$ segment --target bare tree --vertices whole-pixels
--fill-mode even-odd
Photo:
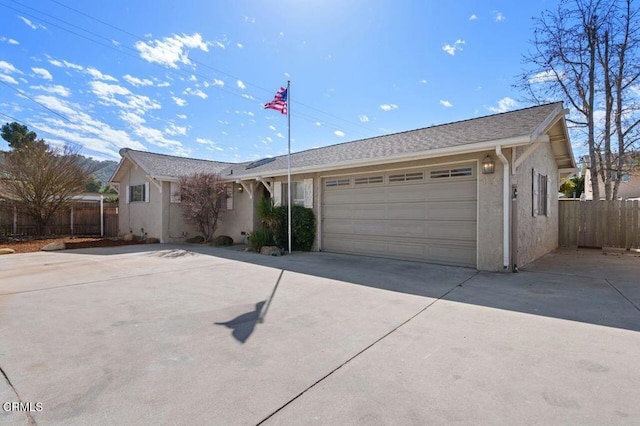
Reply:
[[[62,208],[67,206],[73,196],[82,192],[90,171],[82,166],[82,157],[78,155],[76,150],[66,147],[62,151],[51,149],[42,139],[33,143],[29,143],[5,153],[0,164],[0,192],[8,199],[14,202],[17,207],[33,220],[38,235],[43,235],[47,224],[54,214]]]
[[[218,174],[198,173],[193,175],[180,178],[178,191],[174,194],[180,198],[181,207],[183,216],[187,222],[196,225],[207,243],[211,241],[217,228],[220,212],[226,209],[227,190],[227,186]]]
[[[640,36],[638,32],[638,10],[632,6],[632,0],[562,0],[555,11],[546,11],[539,17],[534,19],[533,51],[524,57],[530,68],[522,74],[518,85],[535,102],[545,102],[558,97],[565,99],[575,112],[568,119],[574,130],[581,130],[585,136],[589,154],[592,185],[595,199],[600,198],[598,178],[604,183],[606,199],[614,199],[617,195],[618,179],[612,189],[614,171],[619,175],[626,154],[637,140],[637,127],[640,116],[638,82]]]

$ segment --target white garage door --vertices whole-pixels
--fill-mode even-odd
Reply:
[[[477,180],[475,164],[374,173],[362,175],[325,178],[322,182],[322,249],[326,251],[368,255],[476,267],[477,203]]]

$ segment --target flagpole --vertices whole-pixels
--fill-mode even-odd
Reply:
[[[287,106],[288,128],[288,154],[287,158],[288,170],[288,186],[287,184],[288,192],[288,251],[290,255],[292,252],[292,234],[291,201],[291,194],[292,190],[291,183],[291,163],[290,159],[291,151],[290,134],[291,136],[290,121],[291,114],[290,105],[290,80],[287,83]]]

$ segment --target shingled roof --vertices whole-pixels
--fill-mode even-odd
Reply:
[[[225,169],[231,166],[231,163],[227,163],[214,161],[173,156],[126,149],[119,150],[123,158],[126,154],[145,171],[149,175],[155,177],[169,177],[176,178],[195,173],[220,173]]]
[[[508,112],[376,137],[307,150],[291,154],[291,169],[297,171],[326,166],[327,169],[346,164],[352,165],[360,161],[364,163],[373,160],[424,154],[428,156],[430,151],[467,146],[476,144],[507,140],[515,138],[534,138],[542,125],[550,118],[562,112],[562,102],[557,102]],[[255,167],[247,167],[252,163],[226,163],[169,156],[138,151],[128,150],[125,152],[151,175],[158,176],[176,177],[197,172],[210,172],[219,173],[224,177],[240,178],[245,176],[274,175],[287,170],[287,155],[277,156],[274,160]]]

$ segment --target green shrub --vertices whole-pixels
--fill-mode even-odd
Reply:
[[[316,236],[316,219],[312,209],[296,205],[291,206],[292,226],[292,250],[306,251],[310,251]],[[277,233],[276,240],[278,246],[285,249],[288,249],[288,225],[287,216],[288,218],[287,206],[276,207],[280,221],[279,232]]]
[[[248,242],[249,248],[255,251],[260,251],[261,247],[266,246],[270,246],[274,245],[274,234],[270,230],[266,229],[260,229],[253,231],[248,234]]]

